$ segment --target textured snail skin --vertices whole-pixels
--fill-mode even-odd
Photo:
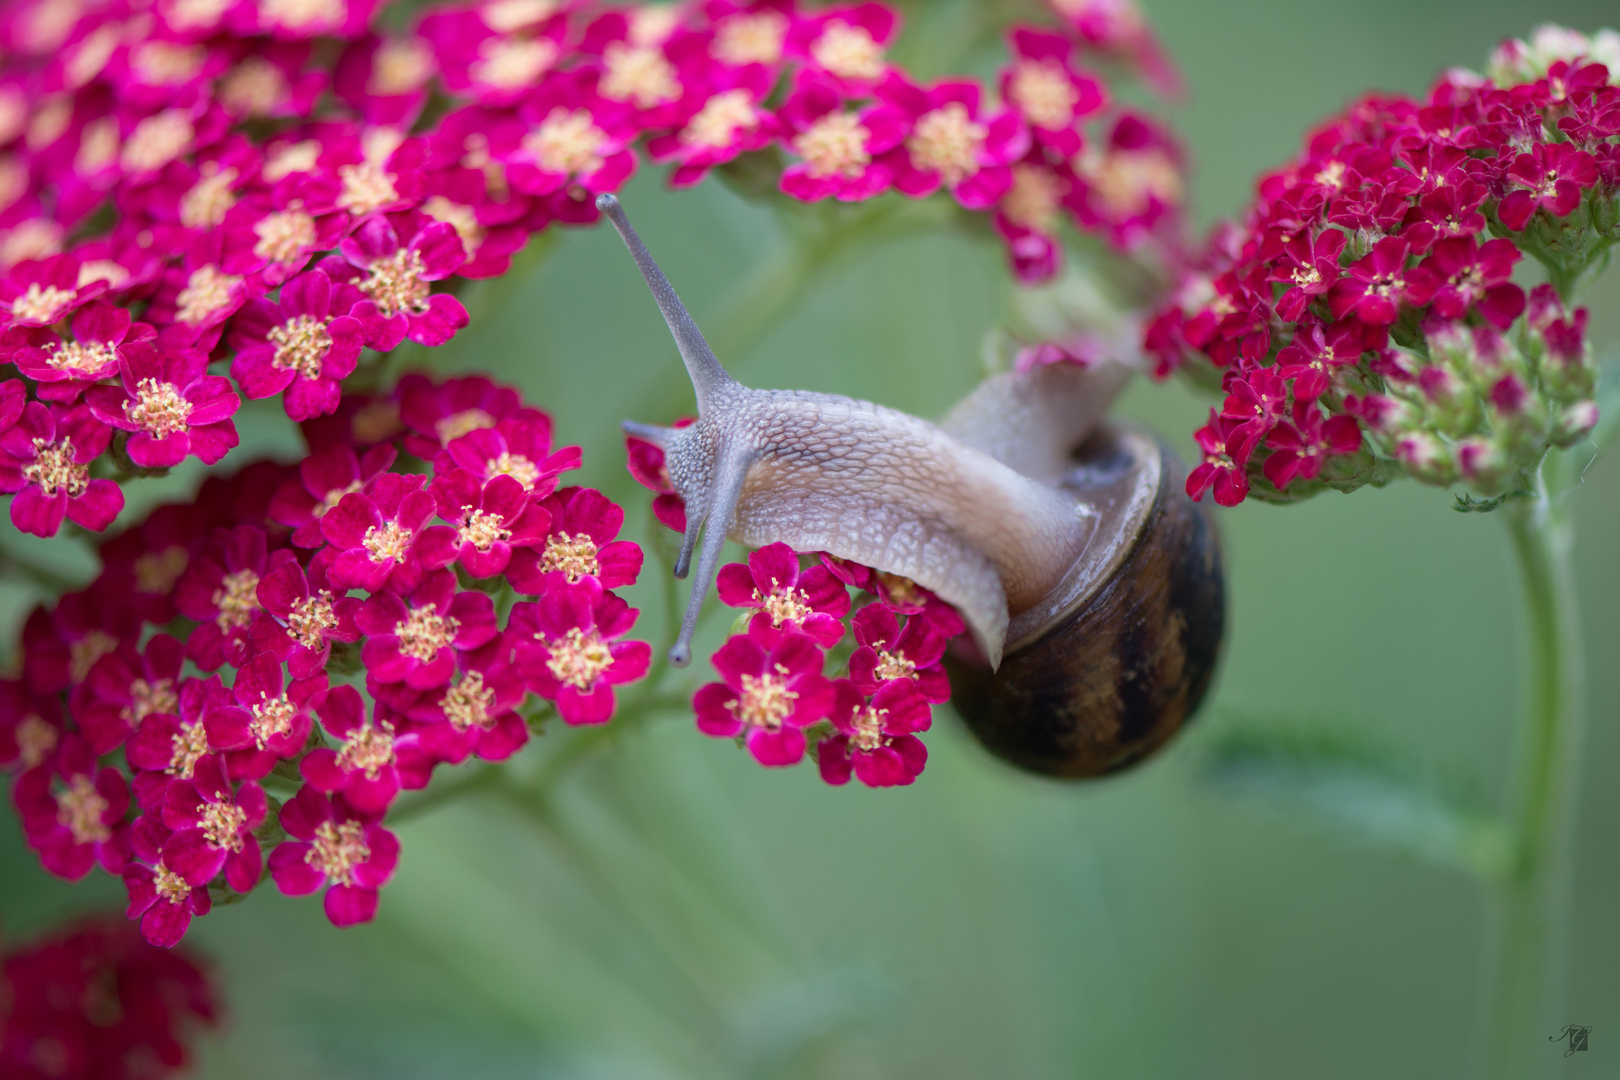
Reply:
[[[1152,500],[1138,527],[1123,531],[1131,539],[1104,574],[1089,582],[1059,611],[1039,613],[1045,624],[1028,628],[1024,639],[1010,642],[999,669],[993,672],[980,658],[948,656],[954,706],[981,743],[996,756],[1027,769],[1054,777],[1079,778],[1102,776],[1128,767],[1167,743],[1192,717],[1210,686],[1219,656],[1225,617],[1225,587],[1218,535],[1208,512],[1185,495],[1183,472],[1167,447],[1154,445],[1161,467],[1153,470]],[[1116,453],[1123,433],[1105,430],[1091,453]],[[1070,475],[1070,487],[1097,489],[1095,471],[1082,467]]]

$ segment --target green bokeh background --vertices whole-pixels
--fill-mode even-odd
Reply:
[[[947,715],[931,734],[929,770],[911,790],[826,789],[810,767],[772,773],[671,713],[572,770],[549,801],[525,814],[493,801],[463,801],[402,826],[403,861],[374,926],[336,931],[315,902],[283,899],[271,888],[197,923],[187,943],[215,959],[230,1002],[224,1035],[202,1043],[199,1076],[248,1078],[769,1077],[1428,1078],[1460,1075],[1476,1037],[1485,903],[1470,879],[1358,847],[1199,781],[1200,763],[1223,731],[1260,717],[1322,730],[1346,728],[1466,779],[1495,804],[1506,786],[1519,663],[1514,583],[1499,522],[1451,512],[1448,494],[1410,484],[1281,509],[1251,504],[1220,515],[1229,557],[1231,620],[1224,665],[1204,717],[1170,750],[1130,775],[1072,787],[1022,776],[988,758]],[[1443,66],[1480,66],[1492,44],[1548,19],[1587,29],[1617,21],[1612,1],[1370,0],[1352,4],[1154,0],[1149,11],[1193,91],[1173,117],[1191,145],[1195,215],[1205,224],[1240,207],[1254,175],[1291,154],[1302,132],[1364,88],[1419,92]],[[576,231],[439,357],[445,370],[484,370],[515,384],[555,415],[559,440],[585,446],[581,478],[629,505],[629,537],[646,536],[646,501],[623,474],[618,419],[666,420],[690,408],[664,328],[617,240],[603,230]],[[817,284],[791,314],[728,365],[746,383],[841,392],[935,416],[975,383],[982,335],[1005,309],[1000,253],[968,239],[931,235],[866,251]],[[1620,790],[1615,701],[1620,692],[1620,463],[1612,453],[1592,464],[1576,497],[1592,728],[1583,764],[1569,1022],[1593,1026],[1591,1052],[1556,1062],[1560,1076],[1620,1076]],[[697,320],[718,337],[779,240],[770,216],[715,185],[672,196],[649,170],[624,198]],[[0,823],[0,914],[7,936],[25,936],[75,910],[119,903],[123,890],[103,877],[73,888],[44,876],[9,822]],[[1178,386],[1138,386],[1125,406],[1189,448],[1204,405]],[[1588,295],[1597,342],[1620,343],[1620,272]],[[290,454],[289,433],[272,408],[247,409],[246,442]],[[632,595],[652,636],[665,621],[652,561]],[[537,771],[574,733],[553,730],[513,767]],[[12,588],[0,595],[14,623],[28,595]]]

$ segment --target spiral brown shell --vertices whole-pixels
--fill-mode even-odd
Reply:
[[[1054,777],[1081,778],[1105,775],[1127,768],[1168,742],[1194,714],[1211,683],[1220,651],[1225,615],[1224,575],[1217,532],[1206,510],[1184,494],[1185,467],[1155,437],[1131,428],[1110,426],[1083,448],[1062,484],[1098,509],[1090,543],[1063,585],[1033,609],[1014,615],[1002,664],[993,674],[983,662],[959,654],[948,658],[954,706],[983,745],[999,757],[1027,769]]]

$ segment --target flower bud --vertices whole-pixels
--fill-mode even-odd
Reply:
[[[1393,456],[1402,463],[1413,477],[1421,481],[1439,486],[1448,486],[1457,479],[1457,470],[1451,452],[1438,437],[1423,431],[1416,431],[1403,436],[1396,444]]]
[[[1474,437],[1463,441],[1456,447],[1456,457],[1459,469],[1464,479],[1475,489],[1488,494],[1495,491],[1509,471],[1509,459],[1500,446],[1492,439],[1485,437]]]
[[[1568,447],[1576,444],[1585,439],[1600,418],[1600,410],[1596,403],[1590,400],[1583,400],[1567,407],[1556,417],[1549,439],[1555,446]]]
[[[1447,368],[1439,365],[1429,365],[1419,373],[1418,382],[1424,397],[1424,416],[1426,424],[1444,435],[1460,436],[1477,429],[1480,419],[1479,402],[1472,389]]]

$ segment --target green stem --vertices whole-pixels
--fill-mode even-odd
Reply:
[[[1517,774],[1510,826],[1514,853],[1506,875],[1498,884],[1493,913],[1493,949],[1488,968],[1484,1075],[1515,1080],[1538,1076],[1557,1056],[1546,1043],[1568,1020],[1561,1015],[1565,998],[1579,750],[1584,723],[1581,639],[1572,567],[1572,525],[1558,497],[1565,486],[1548,479],[1562,462],[1550,457],[1538,480],[1535,500],[1517,500],[1503,507],[1523,588],[1525,642],[1529,652],[1529,682],[1517,737]]]

